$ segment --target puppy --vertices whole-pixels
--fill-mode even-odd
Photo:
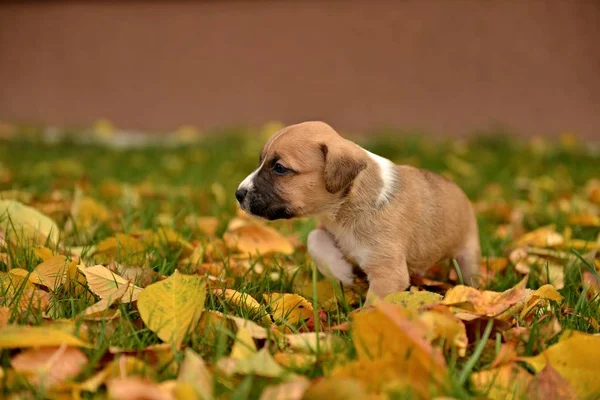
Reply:
[[[241,182],[235,194],[242,209],[251,214],[270,220],[300,217],[318,217],[321,225],[309,234],[307,247],[322,274],[337,279],[346,285],[353,285],[352,264],[346,260],[354,260],[367,275],[369,282],[368,298],[380,297],[409,288],[409,275],[421,275],[437,262],[451,257],[457,260],[465,283],[471,283],[479,269],[480,249],[477,223],[471,203],[461,189],[454,183],[432,172],[408,166],[397,165],[341,137],[332,127],[322,122],[305,122],[284,128],[271,137],[260,153],[259,167]]]

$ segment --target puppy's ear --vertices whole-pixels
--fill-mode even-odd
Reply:
[[[335,146],[329,146],[321,143],[320,147],[324,157],[325,163],[324,180],[327,191],[333,194],[347,188],[362,170],[366,168],[367,164],[363,155],[354,148],[348,145]]]

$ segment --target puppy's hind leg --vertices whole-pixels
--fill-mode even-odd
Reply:
[[[315,229],[308,234],[307,243],[308,251],[315,262],[320,272],[327,277],[337,279],[347,286],[352,286],[354,282],[353,268],[351,264],[346,261],[342,253],[336,244],[332,236],[326,231],[322,229]]]

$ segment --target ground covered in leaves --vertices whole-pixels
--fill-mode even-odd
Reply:
[[[265,224],[238,213],[233,193],[240,180],[256,167],[260,147],[277,126],[273,123],[258,131],[233,131],[205,137],[186,127],[176,134],[178,146],[135,146],[136,140],[122,142],[105,120],[91,130],[91,139],[84,144],[29,128],[0,143],[0,398],[227,399],[338,399],[465,398],[596,399],[600,396],[599,276],[600,216],[600,152],[568,135],[553,143],[541,138],[523,141],[493,135],[449,142],[395,135],[358,141],[365,147],[392,160],[434,170],[456,181],[473,200],[478,214],[483,254],[480,290],[462,286],[452,263],[436,265],[406,292],[394,294],[370,307],[362,309],[367,284],[358,277],[356,287],[346,289],[317,275],[304,246],[306,235],[315,225],[315,220],[283,221]]]

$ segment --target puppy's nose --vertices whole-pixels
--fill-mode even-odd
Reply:
[[[241,189],[236,190],[235,195],[235,196],[239,203],[242,203],[244,199],[248,192],[248,190],[243,188]]]

